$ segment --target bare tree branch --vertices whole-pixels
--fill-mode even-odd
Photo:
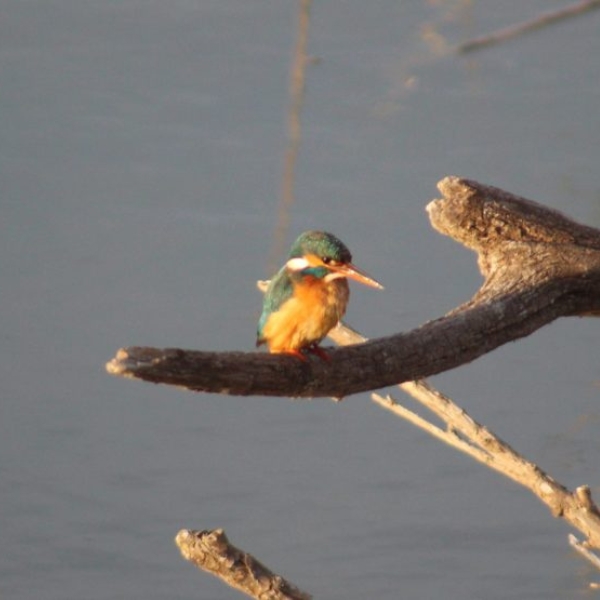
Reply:
[[[280,576],[271,571],[251,555],[233,546],[222,529],[211,531],[196,531],[182,530],[176,535],[175,542],[185,559],[194,563],[197,567],[214,575],[232,587],[258,600],[310,600],[311,596],[300,590]]]
[[[438,184],[444,198],[430,202],[427,209],[433,227],[477,252],[479,267],[486,280],[473,298],[444,316],[411,331],[331,351],[331,361],[314,360],[304,363],[293,357],[262,353],[218,352],[132,347],[121,349],[106,367],[110,374],[185,387],[190,390],[224,394],[305,397],[340,397],[430,376],[465,364],[506,343],[528,335],[559,317],[600,313],[600,231],[573,222],[557,212],[499,189],[455,177],[447,177]]]

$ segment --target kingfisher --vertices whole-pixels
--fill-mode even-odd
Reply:
[[[266,343],[270,353],[288,353],[306,362],[306,352],[310,352],[326,360],[328,356],[318,345],[345,313],[349,298],[348,278],[377,289],[383,289],[382,285],[352,264],[352,255],[344,243],[331,233],[311,230],[301,234],[292,245],[287,261],[271,280],[265,294],[262,312],[258,325],[256,346]]]

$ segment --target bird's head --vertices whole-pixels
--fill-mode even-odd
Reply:
[[[349,278],[371,287],[383,289],[382,285],[352,264],[352,255],[344,243],[331,233],[311,230],[303,233],[299,236],[292,246],[286,266],[289,271],[301,275],[309,275],[328,282],[338,278]]]

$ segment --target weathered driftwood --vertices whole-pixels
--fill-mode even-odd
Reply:
[[[225,394],[303,397],[340,397],[430,376],[465,364],[506,343],[528,335],[559,317],[600,313],[600,231],[575,223],[557,212],[493,187],[454,177],[447,177],[438,184],[444,198],[430,202],[427,209],[433,227],[477,252],[479,267],[486,280],[473,298],[444,316],[411,331],[330,351],[331,361],[314,360],[303,362],[291,356],[236,352],[206,352],[167,348],[132,347],[121,349],[106,367],[111,374],[184,387],[191,390]]]
[[[216,576],[232,587],[254,598],[262,600],[310,600],[311,596],[271,571],[250,554],[237,548],[230,543],[225,533],[221,528],[213,531],[197,531],[181,530],[175,538],[175,543],[179,548],[184,558],[192,562],[198,567]]]

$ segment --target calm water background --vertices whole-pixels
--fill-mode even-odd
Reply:
[[[0,464],[0,596],[9,599],[96,599],[229,598],[237,594],[182,560],[172,540],[178,529],[224,527],[234,541],[319,598],[540,598],[579,598],[595,574],[566,546],[567,529],[528,493],[375,407],[365,393],[341,403],[201,395],[108,377],[103,365],[123,345],[252,350],[261,299],[254,282],[265,277],[274,237],[285,141],[288,71],[296,26],[295,3],[263,0],[3,1],[0,22],[1,107],[1,262],[2,284]],[[386,284],[385,293],[355,287],[347,321],[371,337],[412,328],[468,299],[481,282],[472,253],[431,230],[423,207],[437,195],[436,182],[447,174],[467,176],[543,202],[600,228],[600,34],[599,11],[464,58],[439,50],[563,4],[554,1],[446,3],[348,0],[314,3],[308,51],[322,61],[309,69],[302,144],[288,242],[305,228],[332,229],[352,248],[356,262]],[[475,416],[569,487],[588,482],[600,497],[598,321],[566,319],[434,381]]]

